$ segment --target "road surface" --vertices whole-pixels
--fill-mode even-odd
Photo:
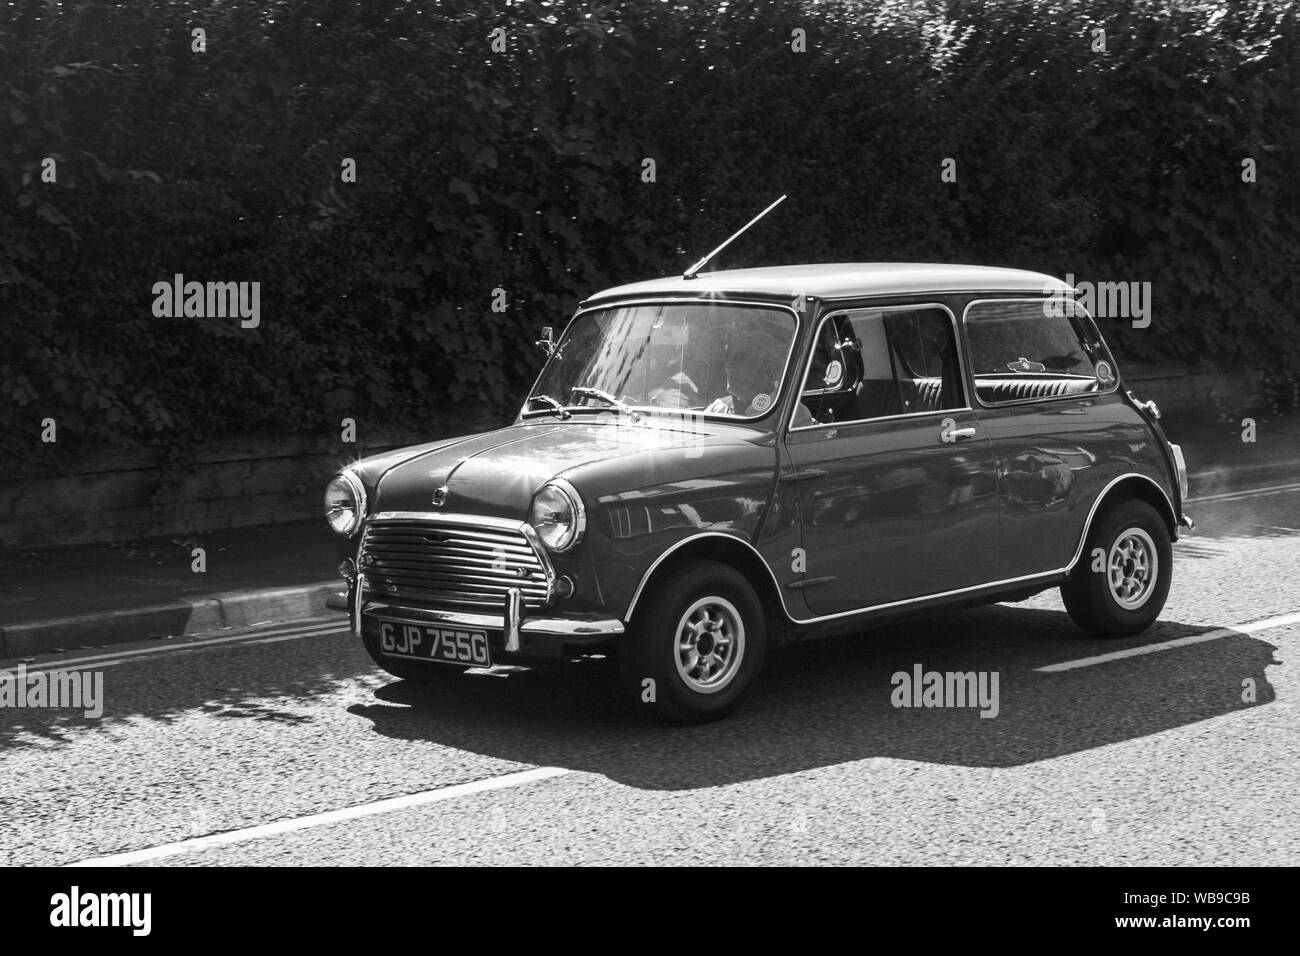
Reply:
[[[922,618],[868,633],[778,651],[756,696],[731,719],[707,727],[667,728],[641,723],[609,704],[599,663],[463,678],[432,689],[389,678],[374,667],[339,617],[277,624],[202,640],[149,641],[31,659],[26,667],[102,671],[105,713],[96,720],[71,710],[0,709],[0,863],[205,865],[850,863],[855,864],[1295,864],[1300,858],[1300,485],[1190,502],[1199,529],[1175,546],[1175,580],[1160,623],[1138,638],[1115,642],[1085,638],[1069,621],[1054,590],[1027,601]],[[998,714],[985,719],[976,708],[895,708],[893,674],[923,670],[997,673]]]

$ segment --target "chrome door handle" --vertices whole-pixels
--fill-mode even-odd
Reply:
[[[941,424],[940,443],[952,443],[974,437],[977,430],[973,427],[957,428],[955,420],[946,417]]]
[[[792,471],[779,473],[777,477],[778,482],[783,483],[802,481],[826,477],[829,473],[826,469],[805,469],[800,471]]]

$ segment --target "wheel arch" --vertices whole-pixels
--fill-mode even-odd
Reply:
[[[713,560],[735,568],[748,579],[771,616],[788,624],[790,620],[780,596],[775,576],[756,549],[748,542],[736,536],[717,532],[705,532],[681,540],[662,553],[643,575],[623,616],[624,621],[631,622],[642,601],[665,575],[686,560]]]
[[[1089,513],[1074,557],[1070,564],[1071,571],[1082,558],[1096,519],[1109,507],[1122,500],[1140,500],[1152,506],[1163,519],[1171,542],[1177,539],[1177,521],[1172,502],[1167,494],[1156,481],[1148,476],[1135,473],[1127,473],[1111,480],[1096,498]]]

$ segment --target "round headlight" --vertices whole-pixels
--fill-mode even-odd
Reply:
[[[324,496],[325,516],[333,531],[343,535],[350,535],[355,532],[364,514],[365,500],[364,490],[356,476],[351,471],[344,471],[334,477],[328,484]]]
[[[540,490],[534,498],[530,509],[528,521],[546,547],[553,552],[565,552],[580,540],[585,524],[585,513],[579,494],[566,482],[557,482],[549,483]]]

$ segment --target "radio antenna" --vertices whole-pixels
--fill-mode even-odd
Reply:
[[[784,194],[759,213],[744,226],[696,263],[683,274],[683,279],[690,280],[696,278],[699,271],[703,267],[719,253],[787,198]]]

